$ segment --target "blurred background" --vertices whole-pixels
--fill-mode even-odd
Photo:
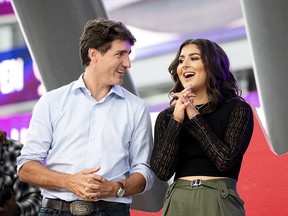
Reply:
[[[263,112],[263,108],[259,101],[260,90],[256,88],[252,57],[252,49],[247,38],[247,29],[242,12],[241,0],[120,0],[102,0],[108,18],[123,22],[130,29],[137,39],[131,54],[132,64],[129,74],[136,89],[136,93],[148,104],[151,114],[153,124],[158,113],[169,105],[168,93],[172,87],[172,81],[167,69],[176,54],[177,49],[184,40],[190,38],[206,38],[217,42],[226,52],[230,59],[231,69],[242,90],[242,96],[253,106],[255,126],[250,146],[245,156],[239,181],[239,192],[246,202],[247,216],[282,216],[287,215],[287,200],[288,176],[287,172],[288,158],[287,154],[281,157],[271,152],[266,133],[266,123]],[[45,93],[40,74],[32,58],[16,17],[9,0],[0,0],[0,129],[6,131],[8,136],[25,144],[25,139],[33,107],[41,95]],[[278,24],[284,23],[286,25],[288,2],[282,1],[251,1],[247,0],[246,3],[259,2],[254,8],[256,19],[260,8],[267,19],[260,25],[256,21],[256,25],[272,33],[273,39],[267,34],[258,38],[265,45],[260,48],[268,48],[255,51],[267,62],[260,61],[260,63],[273,78],[267,76],[260,67],[261,77],[265,77],[269,81],[262,86],[273,93],[264,95],[273,108],[281,108],[280,112],[270,109],[268,113],[274,121],[270,126],[274,131],[276,138],[281,137],[275,132],[280,131],[286,136],[286,127],[278,127],[276,123],[280,122],[286,125],[286,103],[281,94],[285,96],[282,84],[286,85],[286,64],[278,64],[280,58],[285,63],[288,63],[285,46],[287,38],[286,28]],[[274,143],[274,145],[283,145],[286,153],[287,137],[283,136],[283,141]],[[141,212],[132,211],[131,216],[149,215]],[[259,31],[255,30],[257,41]],[[282,188],[276,192],[275,187]],[[161,212],[152,215],[160,216]],[[266,63],[273,68],[267,67]],[[57,49],[58,44],[54,45]]]
[[[176,1],[170,0],[102,0],[109,18],[122,22],[127,25],[137,39],[131,55],[132,66],[129,72],[140,97],[146,101],[150,109],[153,121],[159,111],[168,106],[168,93],[172,86],[172,81],[167,69],[175,55],[178,47],[185,39],[202,37],[215,41],[220,44],[230,57],[231,69],[240,85],[244,98],[258,109],[261,117],[261,111],[252,66],[252,59],[249,45],[247,39],[244,20],[241,8],[240,0],[180,0]],[[0,0],[0,124],[2,129],[6,130],[9,136],[25,143],[25,137],[33,107],[41,95],[46,91],[41,82],[41,78],[36,66],[33,62],[9,0]]]

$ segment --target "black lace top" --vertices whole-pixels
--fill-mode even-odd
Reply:
[[[175,179],[186,176],[207,176],[230,177],[237,180],[238,178],[243,156],[249,144],[253,130],[253,116],[251,107],[243,101],[236,99],[219,106],[216,110],[211,113],[205,114],[200,114],[191,119],[186,119],[181,123],[177,122],[171,117],[174,109],[170,107],[161,112],[158,116],[155,124],[154,141],[154,148],[151,159],[151,167],[159,179],[167,181],[175,174]]]

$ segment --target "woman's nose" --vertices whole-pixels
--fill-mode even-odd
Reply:
[[[189,61],[187,60],[186,59],[183,63],[182,67],[190,67]]]

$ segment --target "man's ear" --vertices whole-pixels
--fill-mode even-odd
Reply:
[[[88,51],[88,55],[91,61],[96,62],[97,62],[98,54],[99,56],[99,51],[94,48],[89,48]]]

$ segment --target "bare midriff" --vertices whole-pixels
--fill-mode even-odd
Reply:
[[[178,179],[186,180],[190,180],[190,181],[199,179],[203,180],[207,180],[220,179],[226,178],[228,177],[223,177],[207,176],[184,176],[186,177],[182,177]]]

